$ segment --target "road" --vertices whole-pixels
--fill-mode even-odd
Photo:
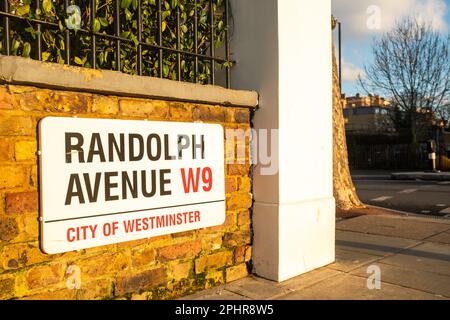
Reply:
[[[450,182],[418,181],[377,180],[366,179],[362,178],[355,178],[354,183],[358,194],[361,200],[366,204],[403,211],[419,214],[450,217]]]

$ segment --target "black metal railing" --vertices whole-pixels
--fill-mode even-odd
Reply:
[[[0,17],[1,55],[20,55],[40,60],[76,65],[99,69],[111,69],[133,74],[216,85],[216,73],[221,75],[220,84],[230,88],[230,69],[233,63],[230,59],[230,10],[228,0],[97,0],[72,1],[66,0],[55,1],[47,0],[1,0]],[[67,9],[76,4],[81,9],[80,24],[77,28],[69,28]]]

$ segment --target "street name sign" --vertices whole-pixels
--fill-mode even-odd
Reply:
[[[213,124],[77,118],[48,117],[41,120],[39,124],[40,210],[41,248],[45,253],[53,254],[198,229],[220,225],[225,222],[225,194],[223,129],[221,125]]]

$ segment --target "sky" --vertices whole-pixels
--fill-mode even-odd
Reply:
[[[332,8],[334,17],[340,21],[342,26],[342,65],[343,91],[347,96],[356,94],[357,92],[364,93],[357,83],[358,74],[364,77],[364,66],[372,63],[372,47],[373,39],[380,36],[391,29],[397,20],[409,15],[414,15],[432,24],[435,29],[447,35],[450,29],[450,0],[332,0]],[[337,32],[335,32],[335,38],[337,41]]]

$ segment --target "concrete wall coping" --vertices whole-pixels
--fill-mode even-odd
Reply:
[[[133,97],[160,99],[201,103],[225,105],[255,108],[258,104],[258,93],[254,91],[238,90],[227,89],[217,86],[197,84],[143,76],[134,76],[115,71],[97,70],[79,67],[37,61],[21,57],[0,55],[0,82],[11,84],[28,85],[56,89]]]

